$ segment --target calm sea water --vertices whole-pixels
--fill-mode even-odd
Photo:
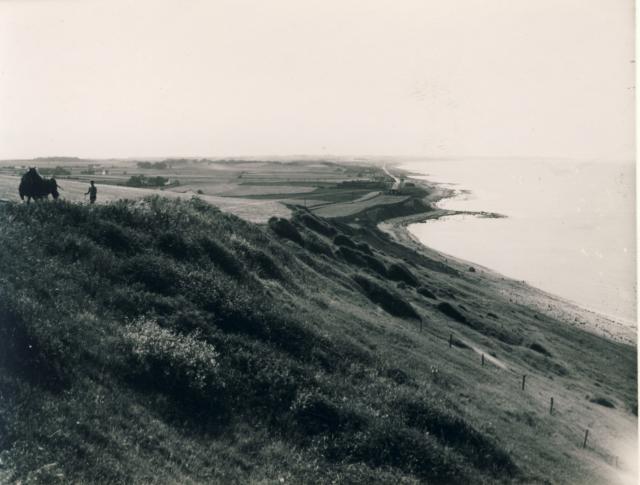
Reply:
[[[455,216],[410,226],[409,230],[427,246],[487,267],[573,301],[584,307],[635,325],[636,306],[635,169],[633,163],[578,162],[539,160],[445,160],[402,164],[401,168],[422,174],[421,178],[444,184],[457,191],[457,196],[440,202],[438,206],[448,209],[497,212],[508,216],[502,219],[489,219],[470,216]]]

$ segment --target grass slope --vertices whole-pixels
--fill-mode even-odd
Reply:
[[[267,225],[250,224],[198,200],[171,200],[156,198],[91,207],[62,202],[0,207],[0,481],[31,483],[331,483],[388,483],[605,482],[611,478],[611,452],[604,439],[635,422],[635,350],[575,329],[489,291],[482,285],[483,274],[401,246],[371,227],[328,221],[302,210],[291,220],[273,218]],[[593,446],[581,450],[583,427],[593,427]],[[556,413],[547,415],[548,396],[556,396]],[[519,390],[521,374],[529,375],[527,391]],[[477,351],[488,355],[483,368]],[[449,335],[454,334],[456,346],[449,348]],[[606,395],[607,407],[597,404]]]

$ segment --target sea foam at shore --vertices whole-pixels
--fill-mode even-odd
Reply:
[[[635,325],[636,313],[634,164],[629,162],[588,162],[541,160],[501,160],[471,159],[415,162],[404,164],[399,167],[414,173],[416,177],[443,184],[456,191],[456,196],[438,202],[439,208],[464,211],[483,211],[504,214],[507,218],[482,218],[469,215],[456,215],[409,226],[409,231],[424,244],[445,253],[471,261],[565,298],[630,325]]]

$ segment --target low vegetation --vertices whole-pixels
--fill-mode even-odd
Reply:
[[[536,371],[528,361],[541,351],[495,337],[507,331],[531,342],[541,332],[553,333],[548,356],[537,355],[536,365],[563,364],[587,383],[610,355],[616,355],[611,386],[621,402],[633,402],[635,390],[619,385],[635,374],[634,351],[550,320],[539,320],[498,295],[480,290],[470,297],[465,273],[394,243],[373,228],[335,223],[300,209],[291,220],[273,219],[266,225],[251,224],[200,201],[150,198],[89,207],[65,202],[0,205],[0,471],[0,478],[21,483],[418,483],[566,482],[587,476],[582,461],[571,465],[545,452],[555,424],[542,408],[538,429],[510,418],[513,406],[535,415],[539,406],[523,393],[512,396],[509,373],[478,365],[467,345],[448,349],[447,340],[452,331],[493,350],[511,366],[545,378],[548,366]],[[577,365],[576,337],[594,351],[593,368]],[[554,446],[572,447],[574,430],[569,426],[554,435]],[[443,287],[457,298],[456,305],[436,300],[435,290]],[[485,315],[490,311],[511,323],[512,329]],[[564,376],[545,384],[565,390]]]

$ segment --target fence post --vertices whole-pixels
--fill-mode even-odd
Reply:
[[[484,366],[485,362],[484,354],[481,354],[481,365]]]
[[[587,428],[585,431],[585,435],[583,445],[583,449],[586,448],[589,432],[589,431]]]
[[[522,380],[522,389],[524,392],[525,388],[526,375],[523,375]]]
[[[554,399],[552,396],[550,399],[550,407],[549,414],[552,415],[553,413]]]
[[[452,346],[453,340],[453,335],[454,334],[450,333],[449,342],[449,348],[453,347]]]

